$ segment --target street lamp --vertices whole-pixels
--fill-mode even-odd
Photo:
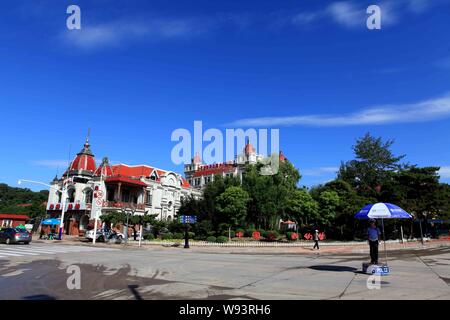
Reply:
[[[62,238],[64,223],[63,224],[64,218],[66,201],[65,194],[65,185],[63,180],[63,183],[62,190],[57,189],[53,186],[43,182],[36,181],[23,179],[19,179],[17,183],[20,185],[24,182],[32,183],[37,184],[43,185],[48,187],[51,189],[55,189],[57,192],[61,193],[62,201],[62,210],[60,224],[58,236],[57,240],[62,240]]]

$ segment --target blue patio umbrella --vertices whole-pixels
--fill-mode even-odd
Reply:
[[[355,216],[355,218],[360,219],[381,219],[382,224],[384,247],[386,263],[387,265],[387,254],[385,236],[384,223],[384,219],[411,219],[412,217],[408,212],[396,205],[388,203],[378,203],[372,204],[367,205],[358,212]]]
[[[50,218],[43,220],[41,224],[44,225],[59,225],[60,223],[60,219],[54,218]]]

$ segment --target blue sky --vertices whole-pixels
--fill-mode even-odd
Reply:
[[[280,129],[280,147],[303,175],[301,184],[309,186],[331,180],[341,160],[353,159],[351,147],[357,138],[368,132],[386,139],[395,139],[394,152],[407,155],[406,161],[423,166],[441,166],[442,181],[450,182],[450,0],[343,1],[111,1],[105,0],[75,1],[16,1],[0,3],[0,104],[2,119],[0,130],[0,181],[15,185],[18,178],[50,181],[82,147],[88,128],[91,128],[91,145],[97,160],[107,155],[113,163],[146,164],[182,173],[182,167],[172,163],[170,153],[175,144],[170,139],[172,131],[178,128],[193,129],[193,120],[203,120],[203,127],[224,129],[230,126]],[[379,4],[382,10],[382,30],[366,29],[366,9],[369,4]],[[72,3],[81,7],[81,30],[67,30],[66,25],[66,9]]]

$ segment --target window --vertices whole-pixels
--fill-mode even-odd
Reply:
[[[93,193],[91,189],[87,189],[89,190],[86,190],[85,195],[85,202],[88,204],[92,203],[93,195]]]
[[[122,202],[130,202],[130,191],[128,190],[123,190],[122,193]]]
[[[72,188],[68,190],[68,201],[69,203],[73,203],[75,200],[75,190],[76,189]]]
[[[149,192],[148,191],[146,198],[146,205],[148,206],[152,206],[152,194]]]
[[[2,221],[2,227],[11,227],[12,225],[12,220],[8,219],[6,219]]]
[[[156,171],[153,171],[150,177],[150,179],[156,181],[158,177]]]

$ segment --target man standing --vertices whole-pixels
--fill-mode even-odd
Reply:
[[[314,234],[313,238],[315,243],[313,249],[314,250],[317,246],[318,251],[319,249],[319,231],[316,229],[314,233]]]
[[[371,264],[378,264],[378,253],[379,237],[381,233],[379,229],[379,228],[376,227],[375,220],[371,219],[370,221],[370,225],[367,231],[368,238],[370,249]]]

